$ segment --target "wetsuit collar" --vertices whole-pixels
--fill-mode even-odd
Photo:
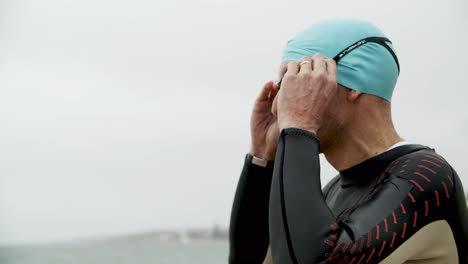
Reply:
[[[403,145],[407,145],[412,144],[412,143],[405,141],[402,141],[398,142],[393,145],[388,149],[387,150],[387,151],[392,149]]]
[[[361,183],[365,183],[375,179],[376,175],[380,175],[390,164],[392,162],[398,158],[407,154],[423,149],[430,149],[429,147],[417,144],[407,144],[392,148],[378,155],[364,161],[346,170],[340,171],[342,187],[345,188]]]

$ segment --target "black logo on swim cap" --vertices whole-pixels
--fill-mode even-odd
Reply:
[[[367,42],[366,39],[363,39],[352,45],[347,48],[339,54],[337,55],[338,59],[340,59],[348,53],[354,49],[366,43]],[[336,62],[336,59],[335,60]]]
[[[399,74],[400,70],[400,66],[396,55],[392,49],[390,48],[386,42],[392,43],[390,40],[384,37],[371,37],[360,40],[346,48],[333,58],[337,63],[343,57],[355,49],[363,45],[368,42],[371,42],[379,44],[386,48],[390,53],[394,59],[397,65],[398,71]]]

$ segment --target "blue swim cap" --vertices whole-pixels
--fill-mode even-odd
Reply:
[[[325,21],[311,26],[304,30],[288,41],[287,45],[284,51],[282,61],[291,60],[297,61],[304,56],[312,56],[318,52],[327,58],[334,58],[337,62],[337,78],[340,85],[365,93],[374,95],[385,99],[390,102],[394,88],[396,84],[399,72],[399,67],[398,60],[391,43],[385,36],[382,31],[372,24],[365,21],[354,19],[336,19]]]

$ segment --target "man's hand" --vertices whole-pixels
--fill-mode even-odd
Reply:
[[[255,156],[267,160],[274,160],[279,134],[279,129],[276,116],[273,115],[271,109],[272,104],[278,91],[278,86],[272,81],[270,81],[265,84],[255,102],[251,117],[251,139],[252,143],[250,153]]]
[[[278,123],[280,130],[292,127],[304,129],[316,134],[321,125],[323,117],[331,98],[336,95],[337,91],[336,62],[331,59],[325,59],[321,54],[316,54],[313,58],[307,57],[302,58],[300,62],[294,62],[292,61],[287,64],[287,70],[282,80],[281,89],[279,92],[277,102],[277,109]]]

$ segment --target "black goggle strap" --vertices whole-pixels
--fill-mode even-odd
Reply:
[[[366,43],[370,42],[379,44],[386,48],[390,53],[394,59],[396,63],[398,69],[398,73],[400,73],[400,67],[398,59],[396,55],[392,49],[390,48],[386,42],[392,43],[388,38],[382,37],[371,37],[360,40],[346,48],[333,58],[334,59],[336,63],[346,55],[352,51],[360,46],[364,45]],[[282,80],[282,78],[277,84],[279,89],[280,88]]]
[[[366,43],[370,42],[379,44],[386,48],[390,53],[394,59],[396,63],[398,70],[398,74],[400,71],[400,67],[399,62],[396,55],[392,49],[390,48],[386,42],[392,43],[390,40],[384,37],[371,37],[360,40],[346,48],[333,58],[336,62],[337,62],[342,58],[353,50],[360,46],[364,45]]]

